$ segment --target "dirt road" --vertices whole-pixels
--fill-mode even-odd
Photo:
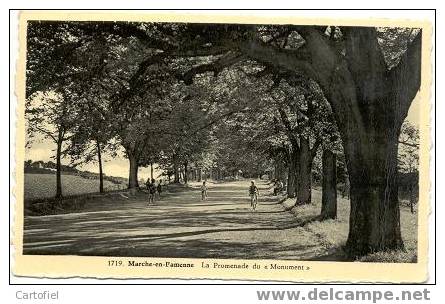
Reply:
[[[315,236],[303,228],[298,226],[295,216],[285,211],[281,205],[277,203],[277,198],[270,195],[270,190],[264,182],[258,182],[260,193],[258,210],[254,213],[250,210],[248,192],[249,180],[223,183],[208,184],[209,188],[207,201],[201,201],[197,183],[192,187],[165,196],[153,206],[148,207],[144,196],[117,199],[101,204],[99,210],[92,209],[77,213],[47,216],[25,216],[24,239],[24,254],[40,254],[114,256],[217,258],[263,259],[310,259],[327,254],[327,250],[318,243]]]

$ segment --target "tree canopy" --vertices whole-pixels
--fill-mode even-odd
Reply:
[[[72,140],[66,153],[74,159],[92,159],[95,152],[100,165],[101,152],[114,152],[119,144],[129,161],[129,188],[138,188],[138,167],[158,163],[177,182],[197,172],[217,170],[236,175],[241,171],[247,177],[274,172],[276,179],[287,179],[288,195],[296,198],[296,204],[310,203],[312,172],[317,154],[321,150],[339,154],[351,183],[351,222],[347,246],[351,255],[361,255],[369,252],[403,247],[400,233],[398,201],[397,160],[400,131],[406,145],[416,134],[409,127],[401,128],[410,105],[421,85],[421,29],[330,26],[120,22],[28,21],[26,87],[29,136],[39,131],[57,142],[59,165],[63,141]],[[39,108],[38,99],[48,106]],[[335,158],[329,157],[330,163],[335,165]]]

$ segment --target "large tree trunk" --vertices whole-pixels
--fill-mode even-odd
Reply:
[[[188,182],[188,162],[186,162],[188,161],[184,162],[184,183],[187,184]]]
[[[173,154],[172,158],[173,168],[174,179],[173,182],[176,183],[180,183],[180,179],[179,170],[178,162],[176,154]]]
[[[56,198],[61,198],[62,196],[62,192],[61,173],[61,153],[63,141],[61,132],[59,132],[58,143],[57,141],[56,160]]]
[[[347,242],[348,253],[352,256],[360,256],[372,252],[390,249],[398,249],[403,248],[400,226],[400,216],[398,194],[397,155],[398,136],[399,132],[388,126],[386,128],[382,128],[374,133],[373,140],[369,141],[368,148],[356,153],[348,152],[348,170],[350,174],[350,182],[351,208],[349,234]]]
[[[172,182],[176,183],[180,183],[179,169],[176,163],[173,164],[174,174],[174,181]]]
[[[183,170],[181,166],[181,165],[178,166],[178,170],[179,180],[180,182],[183,181]]]
[[[410,201],[410,210],[413,215],[414,211],[414,206],[416,199],[415,192],[414,194],[415,185],[412,184],[412,181],[410,181],[409,191]]]
[[[322,198],[321,219],[335,219],[337,216],[337,205],[336,172],[336,156],[331,150],[326,149],[323,150],[322,163],[322,170],[323,174],[322,181]]]
[[[154,173],[153,162],[150,162],[150,177],[152,181],[154,177]]]
[[[274,166],[270,176],[269,177],[270,180],[273,180],[278,179],[278,163],[276,159],[274,161]]]
[[[407,115],[411,103],[420,88],[421,78],[421,32],[413,40],[397,66],[388,71],[378,42],[376,28],[356,27],[344,27],[346,55],[342,58],[335,49],[328,46],[318,30],[311,28],[304,28],[300,31],[307,43],[307,49],[311,55],[313,75],[320,85],[332,108],[343,142],[350,180],[351,211],[349,233],[346,247],[351,258],[377,251],[403,248],[400,227],[400,215],[398,199],[397,160],[397,147],[401,124]]]
[[[312,175],[311,177],[312,161],[312,156],[309,143],[309,139],[302,137],[300,139],[300,147],[298,155],[298,164],[296,188],[296,198],[297,196],[296,205],[311,204],[311,183]]]
[[[131,189],[135,189],[139,187],[138,182],[138,160],[134,153],[127,153],[129,161],[130,166],[129,171],[129,181],[128,188]]]
[[[102,162],[101,148],[99,140],[96,140],[97,153],[98,157],[99,175],[99,192],[102,193],[104,192],[103,173]]]
[[[286,176],[285,169],[284,171],[285,165],[282,160],[279,159],[277,165],[276,179],[283,181],[285,180]]]
[[[197,181],[200,182],[202,181],[202,169],[200,168],[196,169],[198,170],[197,175]]]
[[[289,165],[288,170],[287,191],[287,196],[290,198],[295,198],[296,194],[296,188],[297,180],[296,182],[297,172],[297,166],[298,164],[297,159],[297,155],[296,151],[293,151],[289,153]]]

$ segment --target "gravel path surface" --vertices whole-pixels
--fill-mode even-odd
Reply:
[[[284,210],[283,206],[277,203],[277,198],[270,195],[270,191],[264,182],[258,181],[260,191],[259,204],[256,212],[250,211],[248,192],[249,181],[230,182],[209,184],[208,201],[201,201],[197,184],[165,196],[153,206],[148,207],[144,196],[114,198],[108,202],[101,202],[100,208],[87,207],[85,212],[47,216],[25,216],[24,239],[24,254],[79,255],[105,256],[176,257],[193,258],[283,259],[313,259],[327,254],[326,249],[317,240],[316,236],[299,225],[294,215]]]

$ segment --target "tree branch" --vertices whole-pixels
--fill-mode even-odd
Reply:
[[[65,136],[65,133],[62,138],[62,141],[66,141],[71,139],[76,136],[74,135],[76,134],[72,134],[68,136]]]
[[[221,115],[200,127],[192,131],[187,135],[191,136],[196,134],[200,131],[207,128],[216,123],[220,121],[225,118],[227,118],[232,115],[236,113],[243,113],[248,111],[251,109],[236,109],[234,110],[233,110]],[[184,134],[180,134],[177,133],[172,135],[178,135],[180,136]],[[165,133],[164,130],[163,133]]]
[[[313,79],[319,84],[332,108],[339,128],[343,134],[349,134],[351,129],[359,130],[358,134],[366,134],[362,115],[357,98],[356,86],[353,78],[349,70],[348,64],[340,54],[338,54],[337,50],[331,46],[328,39],[320,33],[320,31],[309,26],[299,26],[295,29],[302,35],[306,42],[306,46],[311,56],[311,65],[315,71]]]
[[[138,23],[124,23],[104,22],[99,25],[99,29],[95,27],[98,25],[92,26],[88,24],[83,25],[83,30],[88,34],[93,35],[99,31],[117,35],[123,38],[135,37],[142,43],[146,46],[153,49],[166,50],[173,49],[175,45],[166,41],[165,39],[157,39],[155,38],[142,28],[138,27]],[[79,25],[82,26],[82,24]]]
[[[346,59],[350,71],[353,76],[357,86],[359,98],[363,100],[376,100],[385,94],[385,85],[384,76],[387,70],[385,61],[377,39],[376,27],[344,27],[343,30],[345,37],[346,55]]]
[[[310,57],[304,46],[296,50],[289,50],[277,48],[260,41],[252,40],[253,41],[243,42],[238,45],[239,49],[250,58],[267,66],[271,66],[278,67],[284,70],[300,73],[304,73],[313,78],[316,79],[316,74],[310,61]]]
[[[193,47],[195,48],[189,48],[189,47],[170,52],[169,51],[169,56],[172,57],[199,57],[212,56],[221,55],[228,52],[230,50],[226,47],[220,46],[212,46],[206,47],[204,46],[200,48]]]
[[[57,140],[55,136],[50,131],[36,125],[31,128],[33,128],[38,131],[49,137],[55,142],[57,142]]]
[[[389,77],[391,80],[392,87],[395,93],[396,102],[398,103],[400,116],[399,117],[400,121],[404,120],[408,112],[410,106],[420,88],[421,82],[421,66],[422,60],[421,56],[422,48],[422,32],[420,31],[408,47],[406,52],[402,57],[398,65],[389,72]]]
[[[294,133],[294,131],[287,116],[287,115],[282,107],[278,106],[278,110],[282,122],[285,127],[286,133],[287,134],[289,139],[292,144],[293,148],[298,148],[298,142],[297,138]]]
[[[165,53],[160,53],[152,56],[146,59],[140,63],[138,69],[135,74],[133,74],[129,81],[130,85],[130,87],[133,87],[138,84],[140,78],[150,66],[154,64],[163,62],[167,54]]]
[[[184,74],[178,76],[183,80],[185,84],[190,85],[193,81],[193,77],[198,74],[209,72],[213,72],[215,76],[221,72],[224,68],[232,65],[243,59],[245,57],[241,54],[229,52],[224,56],[217,60],[211,63],[196,66],[191,69]]]
[[[415,148],[419,148],[419,144],[411,143],[403,141],[399,141],[398,143],[404,145]]]

